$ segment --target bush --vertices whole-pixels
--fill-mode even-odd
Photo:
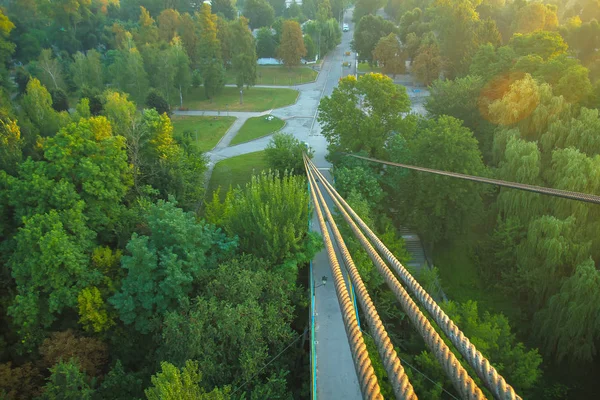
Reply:
[[[149,108],[153,108],[161,115],[165,113],[170,114],[170,107],[168,103],[162,95],[157,91],[153,89],[149,93],[146,100],[146,104]]]
[[[52,107],[58,112],[64,111],[68,111],[69,109],[68,99],[67,95],[64,90],[60,89],[52,89],[50,92],[52,100]]]
[[[302,154],[306,151],[311,158],[313,152],[291,134],[277,133],[273,137],[265,150],[265,157],[270,168],[282,172],[286,170],[298,174],[304,174],[304,164]]]

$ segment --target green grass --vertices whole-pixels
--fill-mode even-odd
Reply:
[[[208,151],[215,147],[216,145],[236,119],[235,117],[184,116],[173,116],[172,121],[174,129],[174,137],[182,137],[184,132],[189,131],[193,132],[191,137],[195,142],[196,146],[199,151]]]
[[[267,168],[266,161],[264,155],[264,151],[259,151],[238,156],[223,160],[216,164],[212,173],[207,193],[212,199],[212,193],[221,185],[221,190],[220,194],[221,200],[223,200],[230,185],[235,188],[239,185],[242,186],[251,180],[253,173],[258,173]]]
[[[264,115],[259,117],[249,118],[244,124],[230,143],[230,145],[234,145],[250,141],[277,131],[281,129],[286,123],[282,120],[275,117],[269,122]]]
[[[265,85],[288,86],[312,82],[316,79],[318,73],[309,67],[293,67],[290,69],[283,66],[257,66],[257,85]],[[226,77],[226,84],[236,84],[236,77],[234,71],[228,70]]]
[[[371,72],[380,72],[382,68],[374,66],[372,67],[367,63],[359,63],[358,66],[358,72],[366,73]]]
[[[244,89],[243,98],[243,104],[240,104],[240,94],[237,87],[227,87],[223,88],[222,92],[211,101],[205,97],[203,87],[192,88],[184,100],[184,107],[191,110],[240,111],[265,111],[271,109],[283,107],[295,103],[298,95],[297,91],[292,89],[272,88],[256,88]]]
[[[512,321],[520,321],[520,314],[518,305],[508,296],[496,289],[485,284],[481,277],[476,264],[471,255],[468,242],[464,239],[438,245],[434,252],[434,265],[438,268],[442,287],[449,299],[458,302],[465,302],[469,300],[473,300],[478,302],[480,312],[487,311],[494,313],[503,313]]]

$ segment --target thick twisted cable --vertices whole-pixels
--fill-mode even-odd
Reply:
[[[367,351],[362,334],[357,322],[353,303],[350,298],[329,234],[328,229],[323,218],[314,188],[310,190],[322,233],[325,246],[329,260],[335,288],[342,315],[345,328],[349,343],[363,398],[371,400],[383,400],[378,382]]]
[[[378,163],[424,172],[482,183],[505,187],[538,193],[596,204],[600,204],[600,196],[590,194],[557,189],[525,184],[475,176],[463,174],[420,167],[397,163],[366,157],[345,153],[343,154],[356,158]]]
[[[514,390],[470,341],[412,276],[362,220],[328,182],[324,181],[325,186],[333,191],[334,195],[363,230],[369,238],[392,266],[402,281],[411,291],[458,350],[476,372],[485,385],[492,393],[496,399],[507,400],[521,399]],[[318,169],[316,175],[320,175]]]
[[[346,245],[332,216],[312,173],[307,169],[308,178],[311,184],[318,197],[325,212],[325,217],[333,231],[333,235],[339,245],[340,251],[343,257],[352,282],[355,288],[359,302],[366,315],[366,319],[371,330],[373,339],[376,344],[386,370],[395,395],[397,399],[417,400],[418,399],[398,356],[373,303],[361,277],[353,261]]]
[[[347,221],[355,235],[359,240],[365,249],[406,313],[438,360],[463,399],[485,399],[485,396],[428,320],[404,288],[348,214],[334,196],[326,184],[325,188],[343,217]]]

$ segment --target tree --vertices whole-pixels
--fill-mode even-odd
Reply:
[[[120,290],[108,300],[117,310],[122,321],[127,325],[133,324],[135,329],[142,333],[147,333],[155,330],[166,312],[176,307],[178,301],[191,294],[195,283],[216,262],[235,248],[235,243],[214,227],[197,221],[193,213],[186,213],[173,203],[160,200],[155,204],[150,206],[144,218],[148,228],[149,236],[134,233],[127,245],[127,253],[121,259],[121,266],[127,273]]]
[[[73,82],[77,89],[81,91],[85,89],[92,89],[101,90],[103,87],[103,72],[100,53],[95,50],[89,50],[85,55],[78,51],[73,57],[74,61],[70,68]]]
[[[75,308],[77,296],[81,289],[97,282],[100,277],[98,273],[89,269],[87,252],[91,246],[92,232],[85,226],[82,211],[83,205],[80,201],[75,209],[58,212],[53,210],[45,214],[38,214],[24,220],[23,226],[15,236],[16,248],[11,257],[10,262],[18,293],[9,309],[9,314],[13,316],[13,322],[18,326],[23,345],[27,347],[36,345],[44,329],[49,327],[59,314],[69,308]]]
[[[69,111],[68,97],[64,90],[60,89],[52,89],[50,92],[52,100],[52,106],[56,112]]]
[[[304,35],[304,43],[307,53],[305,59],[311,61],[315,61],[316,59],[317,53],[317,49],[315,44],[314,41],[310,35]]]
[[[143,392],[142,387],[142,379],[130,372],[126,372],[120,360],[118,360],[105,377],[97,391],[98,398],[108,398],[116,400],[127,400],[135,398],[140,398]]]
[[[225,400],[229,399],[229,388],[227,387],[223,390],[215,388],[209,394],[199,385],[202,380],[202,375],[198,369],[198,363],[194,361],[188,360],[185,365],[180,371],[177,367],[167,362],[161,362],[161,371],[151,377],[152,386],[144,391],[148,400]]]
[[[274,170],[278,170],[281,174],[285,171],[296,174],[304,175],[305,171],[302,153],[306,152],[311,158],[313,152],[291,134],[280,133],[276,133],[270,141],[265,150],[265,158],[269,167]]]
[[[119,50],[114,64],[110,67],[113,83],[120,89],[130,94],[135,101],[142,104],[148,91],[148,76],[144,67],[144,61],[140,53],[131,40],[126,48]]]
[[[59,120],[58,113],[52,108],[52,99],[50,94],[38,79],[33,78],[28,82],[25,96],[23,98],[22,105],[25,112],[33,124],[42,136],[50,136],[56,133],[59,128]]]
[[[41,399],[44,400],[92,400],[94,391],[90,384],[88,379],[84,373],[80,371],[77,361],[71,360],[67,362],[61,361],[50,369],[51,374],[45,386]]]
[[[94,286],[92,286],[82,290],[77,299],[78,300],[79,312],[80,317],[79,322],[83,326],[86,331],[91,332],[100,333],[108,330],[114,323],[112,316],[109,316],[106,304],[98,288]]]
[[[254,29],[271,26],[274,22],[275,14],[273,7],[265,0],[246,0],[244,6],[244,16],[248,18],[249,22],[251,28]]]
[[[175,36],[180,25],[181,17],[178,11],[173,9],[167,8],[162,11],[158,17],[158,31],[160,39],[167,43],[171,42]]]
[[[318,119],[322,126],[322,132],[328,141],[330,154],[340,151],[345,152],[358,152],[364,149],[371,156],[378,157],[383,155],[385,144],[392,134],[399,129],[402,119],[401,113],[409,112],[410,106],[410,101],[404,87],[395,85],[389,77],[378,74],[366,74],[357,80],[352,76],[342,78],[330,97],[326,97],[321,100]]]
[[[443,67],[443,60],[440,54],[439,47],[435,42],[430,44],[425,44],[421,45],[415,58],[412,63],[411,68],[418,80],[428,86],[438,79]]]
[[[62,332],[55,332],[48,338],[44,340],[39,349],[40,353],[43,358],[43,364],[47,367],[53,366],[62,360],[67,361],[76,358],[80,371],[91,377],[98,376],[101,372],[108,359],[108,350],[107,345],[97,339],[85,337],[78,337],[70,330]]]
[[[232,24],[232,31],[233,35],[236,39],[233,46],[233,58],[232,67],[236,74],[236,83],[239,89],[245,87],[253,86],[256,82],[257,73],[256,68],[257,63],[256,46],[253,36],[248,27],[248,21],[245,17],[241,17]]]
[[[111,125],[105,117],[94,117],[87,120],[81,120],[76,124],[72,124],[62,129],[53,137],[46,140],[43,147],[44,151],[44,156],[49,163],[49,177],[56,179],[62,179],[72,183],[74,187],[78,188],[78,192],[85,204],[84,213],[88,220],[87,225],[100,235],[109,234],[119,217],[121,201],[127,193],[132,183],[131,171],[127,162],[127,154],[125,150],[125,138],[118,135],[113,135]]]
[[[239,247],[240,251],[262,257],[271,263],[272,269],[278,268],[292,275],[290,271],[295,271],[298,265],[310,259],[315,248],[314,237],[308,234],[307,230],[308,212],[308,195],[305,182],[302,177],[292,175],[288,173],[282,174],[276,171],[255,175],[238,196],[233,197],[229,217],[225,224],[226,230],[231,236],[238,235],[240,242]],[[272,228],[278,226],[277,230]]]
[[[406,70],[405,65],[405,59],[404,52],[397,37],[394,33],[390,33],[388,36],[381,38],[373,51],[373,60],[382,66],[382,72],[385,74],[393,74],[393,75],[405,73]]]
[[[190,60],[190,63],[193,68],[196,68],[198,61],[199,39],[196,33],[196,24],[192,17],[188,13],[184,13],[181,17],[181,20],[179,33],[181,37],[182,44]],[[213,7],[215,7],[215,3],[213,0]]]
[[[164,98],[158,91],[154,90],[150,90],[146,99],[146,103],[145,103],[147,107],[155,109],[161,115],[165,113],[170,114],[170,107],[168,103]]]
[[[353,50],[357,52],[359,60],[365,60],[372,64],[373,58],[373,52],[380,39],[387,36],[391,33],[395,33],[396,28],[392,22],[384,20],[383,18],[369,14],[360,19],[355,29],[352,45]]]
[[[469,182],[461,181],[435,175],[416,172],[406,172],[395,168],[386,171],[386,181],[389,186],[389,196],[400,200],[398,206],[400,213],[406,215],[405,222],[408,226],[417,227],[423,238],[431,243],[436,243],[465,231],[482,210],[482,201],[481,196],[485,188]],[[423,120],[392,138],[388,144],[390,161],[447,171],[464,173],[472,175],[483,176],[485,171],[477,141],[470,130],[464,127],[461,121],[449,116],[442,116],[437,119]],[[414,194],[410,196],[402,195],[409,191]]]
[[[35,398],[40,395],[41,390],[42,377],[39,370],[29,362],[17,367],[12,368],[12,362],[0,364],[0,395],[3,399],[10,400],[25,400]]]
[[[210,5],[203,3],[201,11],[197,16],[200,27],[199,42],[201,51],[200,54],[200,69],[203,79],[204,87],[206,96],[211,99],[218,94],[224,85],[224,70],[221,58],[221,52],[220,43],[217,38],[216,17],[211,11]]]
[[[538,31],[550,31],[556,29],[558,26],[557,5],[543,4],[540,2],[531,2],[519,9],[516,16],[514,31],[517,33],[522,33],[526,34]]]
[[[540,88],[532,77],[528,73],[521,79],[508,78],[508,86],[507,90],[500,94],[500,98],[488,100],[487,96],[483,95],[480,103],[483,116],[496,124],[508,126],[513,125],[529,117],[540,102]],[[489,84],[493,87],[495,85]]]
[[[64,83],[62,75],[62,70],[59,61],[55,58],[52,57],[52,49],[44,49],[41,53],[37,64],[42,72],[40,79],[46,87],[51,87],[55,89],[64,88]]]
[[[306,50],[303,39],[302,30],[297,21],[285,21],[283,24],[282,36],[277,51],[278,58],[282,60],[285,66],[289,68],[299,65],[302,57],[306,56]]]
[[[232,259],[220,265],[204,286],[204,294],[190,300],[181,310],[168,313],[162,333],[163,342],[159,352],[163,359],[177,366],[184,366],[189,359],[202,359],[204,387],[219,387],[230,384],[237,386],[248,383],[245,389],[254,393],[258,386],[265,386],[266,378],[291,367],[294,358],[284,356],[274,360],[260,375],[255,376],[263,366],[289,344],[296,335],[290,326],[294,313],[293,298],[299,295],[294,279],[288,280],[280,273],[272,270],[272,265],[267,261],[247,256]],[[250,398],[278,398],[281,392],[265,397],[259,396]],[[220,321],[218,327],[211,321]]]
[[[8,86],[7,71],[6,66],[15,50],[15,44],[8,40],[11,32],[15,27],[15,26],[9,18],[5,15],[3,9],[0,13],[0,78],[3,86],[6,87]]]
[[[566,52],[568,47],[568,46],[558,32],[539,31],[528,34],[515,34],[510,40],[509,44],[514,50],[518,56],[539,55],[544,61]]]
[[[9,174],[15,175],[17,171],[18,165],[22,160],[23,156],[22,152],[23,142],[21,135],[20,129],[15,120],[8,119],[5,121],[0,119],[0,170],[5,171]]]
[[[340,167],[336,167],[334,172],[336,187],[338,191],[344,198],[348,198],[353,191],[359,193],[368,203],[372,208],[376,207],[383,200],[384,195],[377,178],[376,172],[369,168],[360,166],[355,168]]]
[[[565,359],[572,363],[588,363],[592,361],[597,353],[596,345],[600,334],[599,306],[600,282],[600,274],[595,266],[594,261],[590,258],[576,266],[575,273],[564,281],[561,286],[560,291],[550,298],[546,307],[537,313],[535,319],[537,336],[544,345],[547,354],[554,357],[559,362]]]
[[[256,50],[258,58],[271,58],[275,57],[276,53],[277,43],[274,36],[271,31],[271,29],[267,27],[263,27],[258,30],[256,41]]]
[[[172,42],[169,50],[170,52],[169,56],[173,65],[174,73],[174,86],[179,89],[180,107],[183,108],[183,93],[187,91],[191,85],[191,79],[190,61],[182,45],[179,37],[175,36]]]
[[[357,0],[355,6],[353,16],[353,20],[356,22],[361,20],[365,16],[374,14],[379,9],[384,5],[384,1],[378,0],[372,1],[374,0]]]
[[[234,20],[236,15],[235,1],[231,0],[213,0],[211,3],[211,7],[213,12],[218,15],[219,14],[223,15],[226,19],[230,20]]]

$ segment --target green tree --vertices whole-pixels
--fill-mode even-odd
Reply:
[[[560,291],[550,298],[546,307],[537,313],[535,319],[537,336],[544,345],[546,353],[560,362],[565,359],[572,363],[587,363],[592,362],[597,353],[596,345],[600,336],[600,275],[592,259],[587,259],[575,267],[575,273],[564,281],[561,286]]]
[[[118,51],[118,53],[114,63],[110,68],[113,84],[118,88],[130,94],[135,101],[142,104],[148,91],[148,76],[144,66],[144,61],[140,53],[133,42],[130,39],[126,47]],[[128,34],[129,40],[132,36]]]
[[[44,400],[91,400],[95,392],[86,375],[80,371],[77,361],[71,360],[67,362],[61,361],[50,369],[51,374],[45,386],[41,399]]]
[[[49,177],[57,179],[64,179],[72,183],[76,187],[85,205],[84,213],[88,219],[88,224],[94,231],[103,234],[111,230],[119,216],[119,205],[131,186],[132,180],[131,171],[127,163],[127,154],[125,150],[125,137],[113,135],[111,125],[105,117],[94,117],[87,120],[82,120],[76,124],[71,124],[57,133],[54,137],[46,140],[43,147],[45,159],[49,161]]]
[[[284,65],[290,68],[299,65],[302,57],[306,56],[306,50],[303,39],[302,30],[298,22],[287,20],[289,21],[284,21],[280,43],[277,52],[278,58],[283,61]]]
[[[380,39],[373,51],[373,58],[382,68],[382,72],[385,74],[392,74],[395,78],[395,75],[405,73],[406,70],[405,65],[405,55],[398,38],[393,32],[391,34]]]
[[[365,16],[375,14],[376,11],[384,5],[384,1],[380,0],[356,0],[355,7],[353,15],[353,20],[356,22],[361,20]]]
[[[519,9],[514,22],[514,29],[516,33],[521,33],[525,34],[540,31],[550,31],[555,29],[558,27],[557,6],[548,4],[544,4],[540,2],[531,2]]]
[[[230,20],[234,20],[236,15],[236,9],[234,0],[213,0],[211,4],[212,11],[216,14],[222,14],[226,19]]]
[[[35,127],[42,136],[50,136],[54,134],[58,131],[60,123],[58,113],[52,108],[52,99],[50,94],[38,79],[33,78],[28,82],[26,93],[23,98],[22,105],[24,111]]]
[[[179,33],[181,37],[181,41],[184,48],[190,60],[190,65],[194,68],[196,68],[198,61],[199,39],[196,30],[197,30],[195,21],[189,13],[184,13],[181,17],[181,21]],[[213,9],[216,5],[213,1]]]
[[[265,158],[269,167],[282,173],[287,170],[288,172],[304,176],[305,172],[303,157],[304,151],[312,158],[313,153],[311,149],[307,149],[305,145],[297,139],[292,134],[280,133],[276,133],[269,142],[265,150]]]
[[[359,60],[365,60],[372,64],[373,58],[373,52],[380,39],[390,34],[396,32],[396,28],[392,22],[384,20],[383,18],[369,14],[360,19],[356,26],[352,43],[353,50],[357,52]]]
[[[0,78],[4,87],[9,87],[7,64],[9,62],[12,55],[15,51],[15,44],[8,40],[11,32],[15,27],[11,20],[5,15],[3,9],[0,13]]]
[[[150,108],[154,109],[161,115],[165,113],[170,114],[170,108],[169,104],[161,94],[161,93],[155,90],[150,90],[146,99],[145,105]]]
[[[65,87],[62,74],[62,69],[58,59],[52,57],[52,49],[43,49],[37,63],[38,68],[41,72],[40,79],[43,82],[44,86],[56,89]]]
[[[85,89],[95,89],[100,90],[104,87],[103,76],[103,72],[100,53],[95,50],[89,50],[86,55],[78,51],[73,57],[73,62],[70,67],[71,74],[73,82],[77,89],[81,91]]]
[[[331,96],[322,99],[319,106],[319,121],[322,125],[322,133],[328,140],[330,152],[343,151],[358,152],[362,150],[367,151],[369,155],[377,157],[383,155],[385,144],[388,139],[400,126],[402,119],[401,113],[409,112],[410,102],[405,87],[394,85],[390,78],[379,74],[366,74],[357,80],[352,76],[341,79]]]
[[[245,17],[241,17],[232,24],[232,31],[233,35],[236,39],[233,44],[233,54],[232,67],[236,74],[236,84],[241,90],[245,85],[246,87],[253,86],[256,82],[257,75],[256,68],[257,63],[256,44],[251,32],[248,27],[248,21]]]
[[[178,89],[180,101],[180,107],[183,108],[183,94],[188,90],[191,85],[192,77],[191,78],[190,60],[185,50],[182,45],[181,40],[178,36],[175,36],[171,43],[169,56],[173,63],[174,75],[174,86]]]
[[[142,384],[142,379],[130,372],[126,372],[120,360],[118,360],[115,364],[104,378],[100,386],[97,390],[97,396],[104,399],[108,398],[116,400],[129,400],[135,398],[139,398],[143,395]]]
[[[0,120],[0,170],[6,171],[8,174],[15,175],[17,171],[18,164],[22,161],[23,155],[22,156],[23,141],[21,137],[20,129],[16,121],[9,119],[5,120]]]
[[[313,236],[308,234],[308,195],[305,181],[302,177],[276,172],[265,173],[255,175],[238,196],[232,199],[230,214],[225,224],[226,230],[230,235],[239,237],[240,243],[240,251],[262,257],[270,262],[273,268],[278,268],[286,272],[295,271],[298,265],[311,259],[316,248]]]
[[[541,31],[528,34],[515,34],[511,39],[509,44],[518,56],[539,55],[542,59],[546,60],[564,53],[567,51],[568,46],[558,32]]]
[[[215,262],[235,248],[235,242],[227,238],[218,230],[212,226],[197,221],[192,213],[186,213],[170,202],[161,201],[151,206],[144,217],[150,236],[133,234],[127,246],[127,253],[121,259],[121,267],[128,272],[120,289],[109,301],[117,310],[122,321],[127,325],[133,324],[137,331],[145,333],[155,330],[165,313],[175,307],[178,301],[191,294],[195,283]]]
[[[220,265],[212,277],[203,287],[203,295],[192,300],[179,311],[167,313],[162,333],[163,341],[159,352],[165,360],[182,367],[189,359],[203,360],[203,378],[208,388],[219,387],[230,384],[238,386],[249,381],[245,389],[254,392],[272,374],[280,370],[287,370],[294,357],[280,357],[267,367],[261,374],[254,376],[271,359],[286,347],[296,335],[289,326],[295,313],[291,298],[299,295],[294,279],[288,280],[283,275],[270,270],[270,262],[249,256],[245,256],[227,261]],[[219,327],[214,324],[214,320],[219,321]],[[268,396],[275,399],[279,396]]]
[[[211,99],[218,94],[224,85],[225,80],[224,73],[225,73],[221,58],[221,45],[217,38],[216,15],[211,14],[211,8],[207,3],[203,3],[201,10],[197,17],[200,27],[199,37],[200,55],[200,70],[203,78],[203,82],[206,96]]]
[[[485,189],[472,183],[440,176],[393,168],[386,171],[386,180],[390,188],[389,197],[399,199],[400,210],[407,215],[405,219],[407,225],[417,227],[425,240],[434,243],[451,237],[467,230],[482,210],[482,194]],[[389,145],[389,157],[391,161],[441,170],[483,176],[485,171],[477,141],[470,130],[464,127],[461,121],[449,116],[442,116],[437,119],[422,120],[412,128],[391,139]],[[406,196],[410,192],[414,195]]]
[[[65,91],[61,89],[52,89],[50,92],[52,100],[52,106],[56,112],[69,111],[68,97]]]
[[[16,248],[10,259],[11,272],[17,286],[17,294],[13,303],[8,310],[18,328],[22,342],[25,347],[35,346],[44,330],[50,326],[61,313],[76,306],[78,293],[85,287],[98,281],[101,275],[90,269],[87,253],[90,249],[94,234],[85,225],[82,210],[83,205],[80,201],[75,208],[58,213],[53,210],[45,214],[38,214],[24,220],[23,226],[15,236]]]
[[[97,287],[93,286],[83,289],[82,292],[78,295],[79,321],[86,331],[91,332],[100,333],[106,331],[115,324],[107,310],[106,303]]]
[[[263,27],[258,30],[256,41],[256,47],[257,57],[262,58],[270,58],[275,57],[277,45],[275,38],[271,31],[271,29],[267,27]]]
[[[244,15],[249,21],[250,27],[254,29],[271,26],[274,22],[275,14],[273,7],[265,0],[246,0],[244,4]]]
[[[347,197],[354,191],[359,193],[368,203],[372,208],[377,206],[383,198],[384,194],[379,184],[376,173],[371,169],[367,167],[356,167],[352,168],[342,167],[335,169],[334,173],[335,177],[336,188],[343,197]]]
[[[216,388],[209,393],[204,390],[200,385],[202,379],[202,375],[198,368],[198,363],[189,359],[181,370],[167,362],[161,362],[161,372],[159,372],[151,378],[152,386],[144,391],[148,400],[226,400],[230,398],[229,395],[230,389],[227,387],[223,390]]]

